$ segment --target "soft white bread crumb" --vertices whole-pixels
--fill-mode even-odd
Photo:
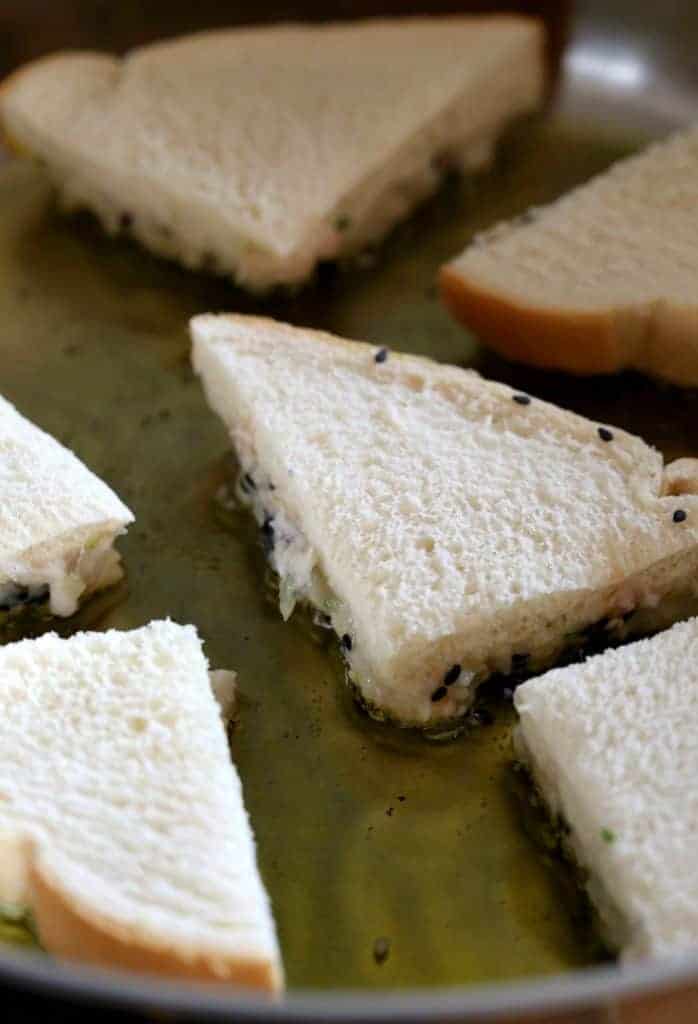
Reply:
[[[220,980],[272,991],[281,987],[281,969],[271,912],[256,866],[253,838],[243,804],[239,779],[231,762],[220,711],[211,691],[206,662],[194,627],[155,622],[132,632],[82,633],[64,641],[52,635],[0,648],[0,837],[0,901],[30,904],[44,948],[59,957],[189,978]]]
[[[529,668],[551,664],[574,633],[597,621],[658,605],[667,594],[695,589],[698,564],[698,496],[675,491],[691,473],[687,465],[665,495],[662,456],[639,439],[615,428],[606,442],[595,423],[537,400],[519,405],[510,389],[457,368],[391,352],[380,362],[375,347],[252,317],[205,315],[192,320],[193,360],[211,405],[227,425],[244,470],[255,483],[254,509],[274,541],[272,561],[282,577],[282,605],[288,614],[296,594],[331,615],[334,630],[351,638],[348,656],[354,677],[368,703],[402,722],[421,725],[462,714],[471,704],[476,686],[495,671],[510,672],[513,655],[528,656]],[[684,522],[673,522],[676,510],[687,512]]]
[[[515,701],[520,718],[519,748],[553,814],[562,814],[571,831],[567,839],[579,864],[590,873],[589,892],[600,913],[609,942],[628,958],[677,953],[698,945],[698,705],[698,620],[693,619],[653,638],[609,652],[572,667],[555,670],[518,688]]]
[[[132,513],[104,483],[87,469],[70,451],[19,414],[12,405],[0,397],[0,593],[5,601],[11,599],[13,583],[28,587],[50,586],[50,609],[56,615],[71,615],[76,609],[80,598],[119,579],[122,574],[118,556],[112,547],[114,540],[133,519]]]
[[[286,25],[208,32],[138,49],[122,60],[96,53],[63,53],[27,66],[6,82],[0,101],[0,117],[13,144],[45,160],[66,205],[91,207],[111,232],[124,225],[147,247],[191,266],[218,270],[255,289],[304,281],[320,259],[334,259],[379,238],[438,185],[445,166],[472,168],[488,163],[498,135],[509,119],[538,107],[543,93],[542,29],[536,21],[513,17],[378,20],[327,25]]]
[[[698,147],[698,127],[616,164],[605,173],[524,220],[500,225],[474,242],[462,255],[441,270],[442,295],[456,316],[473,329],[483,341],[513,360],[580,373],[609,373],[632,367],[686,386],[698,385]]]

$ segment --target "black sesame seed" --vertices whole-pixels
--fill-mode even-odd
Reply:
[[[331,617],[329,614],[322,612],[320,615],[320,620],[322,624],[327,626],[331,625],[332,621]]]
[[[598,427],[598,434],[601,440],[605,442],[609,442],[613,440],[613,433],[608,429],[604,427]]]
[[[262,543],[263,547],[268,554],[273,549],[274,545],[275,534],[272,516],[267,515],[264,520],[260,528],[262,536]]]
[[[254,480],[249,473],[245,473],[241,479],[240,485],[243,493],[250,493],[256,490],[256,485]]]
[[[352,638],[347,632],[341,638],[341,643],[342,647],[348,651],[352,650],[353,643]]]
[[[125,212],[120,215],[119,226],[121,231],[128,231],[132,227],[133,221],[133,215],[127,212]]]
[[[686,511],[682,509],[676,509],[673,514],[673,523],[680,523],[685,521],[687,517]]]
[[[49,595],[49,588],[47,584],[39,587],[35,587],[33,593],[25,586],[14,586],[12,591],[5,600],[0,605],[0,612],[5,612],[25,606],[42,604],[46,601]]]
[[[531,399],[528,395],[521,393],[517,393],[512,396],[514,402],[518,404],[523,406],[531,404]]]
[[[443,699],[447,694],[447,690],[446,686],[442,685],[437,688],[431,695],[431,702],[437,702]]]
[[[461,671],[461,664],[454,664],[446,673],[443,678],[443,684],[447,687],[453,685],[459,678]]]
[[[374,356],[374,361],[379,364],[387,361],[388,357],[388,352],[387,348],[383,347],[376,352]]]

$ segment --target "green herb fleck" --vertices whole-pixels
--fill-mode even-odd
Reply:
[[[334,224],[336,231],[343,232],[348,230],[351,224],[351,220],[349,216],[345,214],[339,214],[335,220]]]
[[[601,829],[601,837],[605,842],[610,844],[614,842],[616,837],[613,831],[605,827]]]

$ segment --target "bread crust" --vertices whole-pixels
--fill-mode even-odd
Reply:
[[[481,287],[459,272],[456,265],[447,264],[439,270],[440,297],[454,317],[468,327],[489,347],[511,361],[579,375],[612,374],[631,368],[685,387],[698,387],[698,309],[674,307],[665,302],[649,302],[632,307],[594,311],[528,306],[503,293]]]
[[[548,369],[558,369],[581,375],[615,373],[631,365],[635,345],[622,335],[613,312],[605,310],[594,313],[523,306],[505,295],[481,288],[459,274],[454,267],[447,265],[440,269],[439,282],[442,300],[456,318],[475,332],[482,341],[508,359]]]
[[[28,879],[29,898],[41,942],[47,952],[60,958],[112,969],[117,968],[160,976],[192,981],[224,983],[274,994],[281,990],[282,980],[271,963],[261,959],[197,951],[195,947],[187,948],[173,944],[168,947],[158,946],[134,930],[127,930],[93,907],[81,906],[64,891],[40,857],[30,852]]]
[[[33,70],[37,62],[32,62],[16,69],[0,82],[0,107],[5,99],[18,83],[23,76]],[[12,154],[17,155],[23,155],[22,147],[12,138],[8,131],[5,117],[0,117],[0,144]]]
[[[69,51],[62,51],[41,57],[17,68],[0,81],[0,106],[13,89],[20,84],[20,80],[34,73],[38,66],[51,63],[68,55]],[[6,118],[0,116],[0,143],[12,153],[18,155],[30,155],[9,133],[7,129]]]
[[[698,307],[681,307],[662,301],[653,305],[651,322],[646,333],[645,341],[632,364],[634,368],[647,374],[660,377],[680,386],[689,387],[698,387]]]

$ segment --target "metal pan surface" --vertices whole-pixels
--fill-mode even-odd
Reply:
[[[133,507],[137,521],[122,544],[129,588],[112,607],[99,608],[99,626],[128,628],[165,615],[199,626],[212,666],[238,669],[243,703],[232,746],[257,836],[261,867],[275,907],[290,989],[288,1000],[275,1008],[235,993],[188,988],[61,966],[33,953],[15,950],[0,953],[0,981],[8,987],[144,1012],[157,1009],[183,1018],[245,1020],[504,1020],[534,1013],[539,1020],[600,1021],[611,1002],[622,1008],[659,991],[671,1015],[627,1018],[677,1021],[693,1003],[698,959],[621,969],[603,960],[567,881],[529,836],[510,768],[513,713],[503,701],[493,701],[490,718],[454,742],[437,744],[371,721],[356,708],[344,684],[339,657],[301,615],[286,626],[264,590],[264,561],[248,519],[222,511],[214,497],[231,472],[226,439],[188,365],[187,319],[206,309],[252,311],[468,366],[591,417],[639,433],[670,457],[698,454],[697,393],[672,390],[632,375],[589,382],[510,366],[483,351],[440,307],[434,287],[435,270],[478,230],[558,195],[628,152],[688,121],[698,107],[698,75],[693,58],[698,22],[692,3],[638,5],[619,1],[577,4],[559,97],[549,115],[511,134],[493,173],[473,182],[452,182],[382,247],[373,264],[344,274],[323,273],[315,286],[293,298],[258,304],[226,285],[157,261],[125,241],[107,240],[87,216],[64,220],[56,214],[41,170],[10,160],[0,168],[0,303],[3,353],[2,392],[27,415],[69,445]]]

